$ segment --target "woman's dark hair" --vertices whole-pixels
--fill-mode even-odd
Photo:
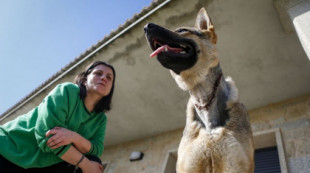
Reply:
[[[115,76],[116,76],[114,67],[111,65],[101,61],[95,61],[86,68],[86,70],[80,73],[75,77],[74,82],[75,83],[79,86],[80,90],[79,97],[83,100],[85,99],[87,95],[87,91],[85,86],[84,83],[86,81],[87,77],[92,71],[96,66],[100,65],[104,65],[112,69],[113,73],[113,80],[111,89],[109,94],[101,99],[95,106],[94,109],[94,111],[98,113],[101,112],[106,112],[110,110],[111,108],[112,97],[113,95],[114,90]]]

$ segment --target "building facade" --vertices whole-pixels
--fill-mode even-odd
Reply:
[[[73,80],[76,75],[89,64],[96,60],[106,61],[114,66],[117,73],[115,93],[112,110],[107,114],[108,120],[104,153],[101,158],[106,166],[104,173],[167,173],[174,172],[178,146],[185,123],[185,111],[188,94],[179,89],[167,70],[161,67],[155,58],[148,58],[151,51],[144,36],[143,26],[150,22],[158,24],[170,29],[174,29],[180,26],[193,26],[198,12],[201,7],[205,7],[213,21],[218,38],[217,47],[222,68],[225,76],[231,76],[239,89],[240,99],[246,106],[249,111],[250,119],[254,137],[255,148],[258,153],[262,153],[262,159],[270,151],[276,151],[272,159],[282,172],[298,173],[309,172],[310,168],[310,52],[309,44],[310,36],[310,0],[255,0],[251,1],[237,0],[233,1],[213,0],[158,0],[153,2],[114,31],[90,48],[32,92],[0,117],[1,124],[11,120],[37,106],[43,99],[57,84]],[[143,153],[143,160],[130,161],[130,155],[135,151]]]

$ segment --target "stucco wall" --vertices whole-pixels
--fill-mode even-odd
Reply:
[[[288,172],[293,173],[300,173],[310,171],[310,99],[310,95],[277,103],[253,110],[249,111],[252,128],[254,134],[272,129],[279,128],[281,132],[285,158],[287,166]],[[108,173],[138,172],[141,173],[159,173],[162,171],[165,159],[169,151],[177,149],[181,138],[183,129],[179,129],[174,131],[151,137],[105,148],[102,158],[103,162],[108,163]],[[132,151],[140,151],[144,153],[144,158],[140,161],[130,162],[129,158]]]

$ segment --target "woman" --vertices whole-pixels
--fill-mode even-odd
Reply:
[[[75,79],[76,84],[70,83],[65,83],[58,85],[48,94],[40,105],[29,112],[16,118],[15,120],[8,122],[0,127],[0,173],[12,172],[16,173],[21,172],[72,172],[78,170],[84,173],[95,172],[102,172],[103,169],[99,158],[103,151],[103,144],[105,133],[107,119],[105,113],[111,109],[111,100],[113,95],[115,79],[115,72],[114,67],[101,61],[97,61],[89,65],[87,69],[78,75]]]

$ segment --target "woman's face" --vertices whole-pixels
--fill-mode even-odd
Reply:
[[[102,64],[100,64],[93,68],[92,72],[87,76],[87,80],[84,82],[87,92],[87,94],[94,94],[98,95],[102,97],[106,96],[109,94],[112,87],[114,77],[113,72],[111,68],[106,66]]]

